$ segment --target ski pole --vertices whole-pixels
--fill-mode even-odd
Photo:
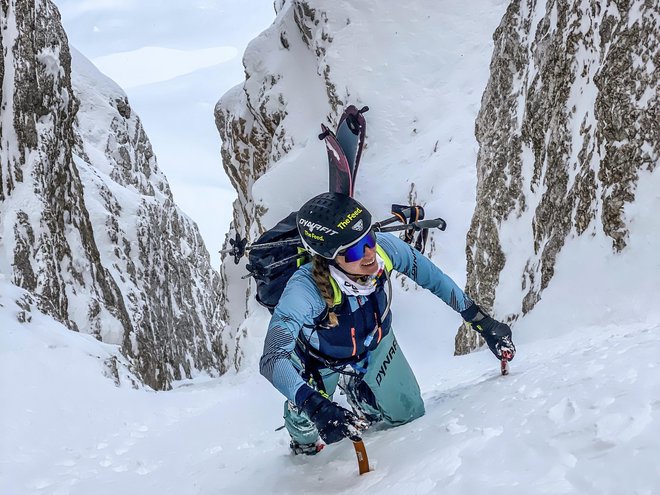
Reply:
[[[258,249],[267,249],[272,247],[276,247],[290,245],[298,245],[302,246],[302,243],[299,238],[293,238],[295,239],[290,239],[265,243],[257,244],[246,245],[242,250],[247,251]],[[228,249],[224,249],[219,251],[220,254],[232,254],[234,251],[233,247]]]
[[[445,221],[441,218],[435,218],[437,219],[422,220],[408,224],[388,227],[383,227],[381,223],[374,226],[375,230],[382,232],[392,232],[404,230],[413,229],[417,231],[424,229],[437,228],[444,231],[447,225]]]
[[[382,227],[386,226],[398,221],[405,224],[410,220],[412,215],[415,208],[420,208],[422,207],[410,206],[396,205],[392,205],[393,209],[393,216],[389,218],[374,224],[374,228],[378,230]]]
[[[437,219],[420,220],[411,224],[415,230],[429,229],[433,228],[437,228],[443,231],[446,229],[447,225],[445,221],[441,218],[435,218]]]
[[[265,273],[269,270],[285,265],[293,261],[308,255],[307,251],[304,251],[285,258],[276,262],[274,262],[264,267],[263,268],[263,273]],[[251,272],[241,277],[241,279],[246,279],[252,276],[258,278],[257,272]],[[248,264],[247,266],[248,270],[254,270]]]
[[[373,226],[375,230],[380,231],[381,228],[401,220],[398,216],[393,216],[389,218],[382,221],[376,222]]]
[[[269,249],[274,247],[289,246],[302,246],[302,242],[299,237],[277,241],[255,244],[247,244],[247,238],[242,239],[237,232],[235,239],[229,239],[231,247],[227,249],[220,250],[219,254],[229,254],[234,257],[234,261],[237,265],[241,258],[248,251],[262,249]],[[441,218],[425,220],[421,220],[407,224],[385,227],[400,219],[395,216],[383,221],[375,223],[373,226],[374,230],[380,232],[393,232],[412,229],[418,231],[425,229],[437,228],[444,231],[447,225],[445,221]],[[287,259],[282,262],[283,265],[291,260]]]
[[[297,237],[290,239],[257,244],[247,244],[247,238],[241,239],[239,234],[237,232],[235,239],[229,239],[229,242],[232,247],[227,249],[220,250],[219,254],[229,254],[233,255],[235,264],[239,263],[241,257],[248,251],[256,249],[265,249],[282,246],[293,245],[302,245],[301,240]]]

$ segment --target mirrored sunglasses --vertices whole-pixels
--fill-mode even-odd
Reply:
[[[364,257],[364,253],[366,246],[373,250],[377,244],[375,232],[372,230],[356,243],[338,254],[344,256],[346,262],[351,263],[359,260]]]

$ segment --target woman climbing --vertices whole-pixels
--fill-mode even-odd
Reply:
[[[394,235],[373,232],[371,215],[364,206],[349,196],[337,193],[324,193],[309,200],[297,213],[297,227],[305,249],[313,255],[312,262],[300,267],[289,280],[270,321],[260,365],[261,372],[286,398],[284,409],[285,425],[291,437],[290,447],[294,453],[315,454],[328,444],[340,441],[377,422],[390,426],[402,425],[424,415],[424,406],[418,383],[391,329],[391,286],[389,279],[392,270],[402,273],[432,292],[460,314],[485,340],[492,352],[499,358],[508,350],[512,359],[515,351],[509,326],[489,316],[458,287],[455,282],[418,251]],[[339,383],[354,411],[349,411],[331,400]]]

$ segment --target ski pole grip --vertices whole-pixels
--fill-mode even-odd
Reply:
[[[408,224],[391,226],[384,226],[390,224],[393,219],[390,219],[374,224],[374,229],[379,232],[393,232],[412,229],[416,231],[424,229],[438,228],[443,231],[445,230],[447,225],[445,221],[440,218],[435,218],[437,219],[422,220]]]
[[[389,225],[398,221],[400,221],[400,218],[396,216],[392,216],[392,217],[386,219],[375,223],[373,228],[377,231],[381,231],[382,227]]]
[[[416,231],[417,230],[436,228],[443,231],[445,230],[447,225],[445,221],[441,218],[435,218],[437,219],[422,220],[412,223]]]

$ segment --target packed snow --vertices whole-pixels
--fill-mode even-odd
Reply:
[[[660,352],[660,325],[604,326],[574,329],[573,333],[520,345],[509,376],[500,376],[498,361],[486,350],[462,357],[452,357],[452,332],[427,323],[449,310],[438,303],[432,318],[416,316],[411,293],[400,294],[394,323],[401,346],[419,377],[427,412],[421,419],[395,429],[366,431],[363,436],[372,471],[359,477],[355,455],[349,440],[328,446],[316,457],[295,457],[288,452],[288,433],[274,430],[281,425],[282,397],[249,365],[244,372],[215,379],[200,377],[166,393],[132,388],[129,375],[124,375],[122,388],[104,374],[104,361],[117,354],[117,348],[73,332],[36,313],[30,323],[16,322],[18,290],[2,282],[0,353],[2,443],[0,447],[0,484],[3,494],[234,494],[376,493],[393,494],[486,494],[654,494],[659,488],[660,376],[657,357]]]

